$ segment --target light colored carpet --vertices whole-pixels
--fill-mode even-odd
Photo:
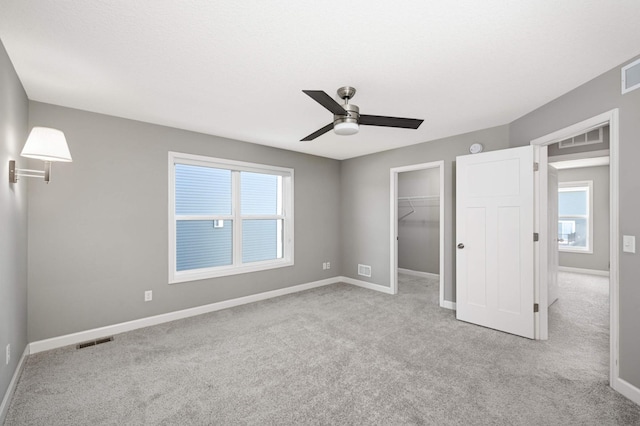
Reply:
[[[391,296],[344,284],[338,284],[118,335],[113,342],[80,350],[70,347],[29,356],[6,419],[6,425],[76,425],[303,424],[574,425],[640,425],[640,407],[608,388],[608,299],[606,279],[563,273],[561,281],[561,299],[551,307],[550,341],[540,343],[457,321],[454,312],[438,307],[438,283],[402,275],[399,295]]]

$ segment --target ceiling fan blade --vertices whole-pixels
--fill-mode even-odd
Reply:
[[[333,123],[331,123],[314,132],[301,140],[302,141],[309,141],[314,139],[333,129]]]
[[[324,91],[314,90],[304,90],[302,91],[335,115],[348,115],[347,111]]]
[[[418,119],[402,118],[381,116],[371,115],[360,115],[359,124],[364,125],[371,125],[378,126],[393,127],[413,129],[417,129],[421,125],[424,120]]]

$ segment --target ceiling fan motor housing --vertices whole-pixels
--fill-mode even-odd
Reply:
[[[348,115],[334,115],[334,124],[339,123],[347,122],[358,123],[360,115],[359,114],[359,106],[352,104],[345,104],[341,106],[347,111]]]
[[[347,111],[348,115],[334,115],[334,133],[341,135],[351,135],[357,133],[359,128],[359,118],[360,118],[358,106],[351,104],[345,104],[341,106]]]

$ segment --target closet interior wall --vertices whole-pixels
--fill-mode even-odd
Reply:
[[[438,168],[398,173],[398,269],[439,275],[439,263],[440,259],[439,244],[439,191],[440,185]]]

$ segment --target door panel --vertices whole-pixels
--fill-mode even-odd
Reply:
[[[533,179],[533,147],[517,148],[457,157],[456,225],[457,251],[456,270],[457,274],[457,319],[530,338],[534,338],[533,221],[534,204]]]
[[[468,303],[474,305],[481,307],[486,307],[487,303],[486,292],[486,260],[485,256],[486,250],[476,250],[472,256],[468,256],[468,260],[469,268],[474,271],[475,277],[474,286],[468,289]],[[466,215],[467,222],[468,236],[467,241],[472,245],[478,247],[486,247],[486,237],[485,233],[486,225],[486,216],[484,208],[469,208]]]
[[[520,209],[517,207],[498,207],[497,235],[497,251],[499,267],[497,271],[498,279],[497,283],[498,289],[498,310],[518,314],[522,313],[521,299],[520,294],[521,286],[515,286],[511,284],[519,280],[520,263],[519,236],[518,231],[520,215]]]

